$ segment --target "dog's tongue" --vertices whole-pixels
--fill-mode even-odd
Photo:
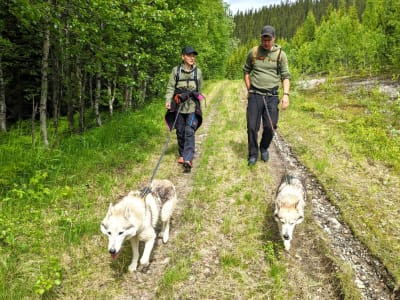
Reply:
[[[115,253],[111,255],[112,259],[117,259],[119,255],[119,252],[118,252],[116,253]]]

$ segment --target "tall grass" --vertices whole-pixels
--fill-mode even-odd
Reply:
[[[119,174],[128,172],[132,176],[130,182],[136,182],[142,174],[132,171],[134,163],[146,161],[150,153],[161,143],[166,132],[163,121],[163,111],[161,103],[153,103],[140,111],[117,114],[102,127],[91,129],[80,135],[63,136],[58,146],[45,148],[37,140],[34,146],[24,124],[19,124],[18,128],[0,136],[0,162],[2,166],[0,181],[1,200],[0,205],[0,262],[2,266],[0,270],[0,295],[5,299],[35,298],[45,294],[50,297],[62,282],[64,273],[61,252],[74,244],[79,244],[81,240],[98,232],[98,220],[96,214],[97,197],[108,197],[116,186],[121,187],[121,183],[117,182]]]

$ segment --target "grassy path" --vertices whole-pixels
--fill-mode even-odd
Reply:
[[[206,110],[205,125],[198,133],[199,138],[195,168],[190,176],[182,174],[167,174],[168,166],[164,171],[166,176],[173,176],[180,192],[182,208],[179,217],[174,219],[174,227],[178,232],[172,243],[169,264],[159,283],[155,298],[165,299],[333,299],[337,297],[336,283],[319,249],[312,246],[319,237],[312,225],[303,233],[300,229],[295,247],[304,241],[305,234],[314,237],[306,242],[310,249],[286,254],[283,250],[272,215],[272,199],[284,168],[275,148],[271,149],[271,159],[269,163],[258,163],[255,168],[247,168],[247,140],[245,120],[246,100],[243,93],[241,82],[224,81],[214,85],[208,96],[209,105]],[[171,163],[172,162],[164,163],[164,167]]]
[[[207,105],[204,110],[204,125],[197,131],[196,155],[192,173],[186,175],[176,161],[176,141],[172,139],[156,178],[169,178],[176,184],[180,201],[172,223],[170,243],[164,245],[158,241],[153,253],[151,266],[146,273],[128,273],[127,268],[131,255],[129,248],[126,244],[117,262],[111,261],[105,251],[107,242],[100,234],[87,241],[86,251],[73,253],[74,259],[81,259],[85,252],[91,253],[86,257],[85,272],[81,270],[67,280],[67,298],[74,299],[287,299],[338,299],[337,282],[321,251],[320,235],[312,224],[299,227],[293,246],[293,251],[289,254],[284,251],[272,215],[272,201],[277,185],[284,170],[281,159],[275,148],[271,148],[271,160],[267,163],[260,162],[253,168],[247,167],[247,138],[245,120],[246,100],[243,93],[241,82],[223,81],[209,85],[206,91]],[[123,195],[124,186],[138,186],[134,178],[139,178],[144,185],[147,179],[138,174],[150,174],[159,157],[155,150],[145,165],[138,165],[133,178],[128,180],[121,177],[123,184],[115,185],[115,194]],[[99,197],[99,221],[103,216],[101,211],[106,211],[107,202]],[[73,290],[74,277],[79,283]]]

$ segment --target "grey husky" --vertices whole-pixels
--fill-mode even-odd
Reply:
[[[145,195],[138,191],[131,191],[119,202],[115,205],[110,204],[109,208],[104,218],[101,223],[101,230],[108,238],[108,251],[114,259],[118,257],[122,245],[125,240],[130,240],[133,255],[131,263],[128,268],[129,272],[137,271],[139,256],[139,241],[144,242],[144,248],[143,253],[140,259],[140,266],[145,267],[149,266],[149,261],[156,237],[156,227],[160,218],[161,222],[161,230],[159,234],[165,244],[169,239],[170,219],[177,201],[176,189],[170,180],[154,180],[151,185],[150,192]]]
[[[278,188],[275,199],[275,206],[274,217],[278,224],[280,232],[286,252],[290,250],[294,229],[296,225],[304,221],[304,211],[306,196],[305,188],[302,181],[298,178],[286,174],[282,178],[282,180]]]

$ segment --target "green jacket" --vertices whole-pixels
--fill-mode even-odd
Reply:
[[[170,103],[174,102],[175,90],[178,89],[182,91],[196,91],[200,93],[202,88],[203,83],[203,79],[201,70],[194,64],[192,70],[186,70],[183,63],[181,65],[181,71],[179,75],[179,80],[180,81],[176,82],[178,67],[177,65],[172,69],[166,91],[165,98],[165,103]],[[196,104],[195,99],[190,99],[183,103],[181,109],[180,113],[190,113],[195,112],[196,108]],[[198,85],[196,88],[196,84],[194,80],[194,71],[197,67],[197,81]]]
[[[269,90],[276,87],[285,79],[290,79],[290,75],[286,53],[282,50],[280,46],[275,44],[271,50],[266,50],[260,45],[257,50],[255,56],[252,48],[248,53],[247,58],[243,69],[244,73],[250,74],[251,87],[249,92],[259,92],[259,90]],[[280,49],[279,69],[277,73],[279,51]]]

